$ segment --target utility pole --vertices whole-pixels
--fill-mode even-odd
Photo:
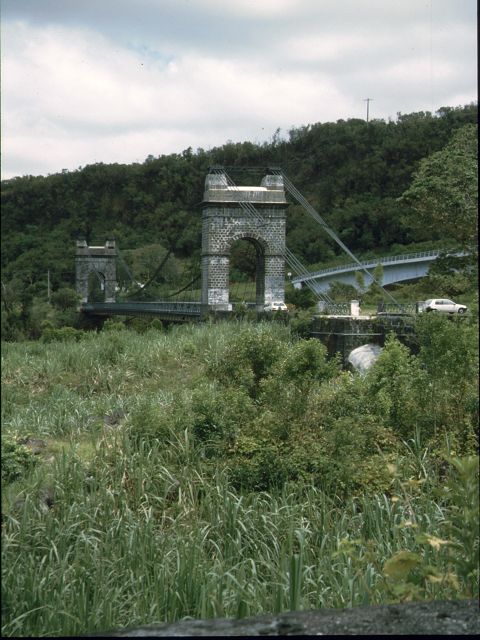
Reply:
[[[368,98],[364,99],[364,100],[367,104],[367,115],[366,120],[368,124],[369,121],[369,102],[373,100],[374,99]]]

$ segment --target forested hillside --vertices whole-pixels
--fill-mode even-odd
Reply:
[[[148,158],[142,163],[127,165],[100,163],[44,177],[24,176],[2,182],[2,283],[3,309],[19,302],[25,313],[37,296],[45,300],[49,272],[51,291],[74,284],[74,241],[83,237],[91,244],[102,244],[108,238],[115,238],[123,251],[140,250],[155,244],[159,252],[171,250],[177,258],[197,262],[200,254],[200,208],[205,176],[211,164],[225,165],[238,184],[258,183],[263,171],[249,172],[244,169],[280,166],[354,253],[383,252],[426,241],[452,242],[451,228],[442,224],[429,225],[428,215],[419,225],[415,198],[400,198],[410,186],[421,160],[444,149],[458,130],[469,126],[472,131],[477,121],[477,104],[454,108],[444,107],[434,115],[422,112],[398,116],[395,121],[374,120],[368,123],[360,119],[340,120],[335,123],[319,123],[292,129],[284,137],[278,130],[267,144],[231,143],[207,151],[187,149],[180,154]],[[341,250],[293,203],[288,210],[287,245],[303,262],[310,266],[333,259]]]

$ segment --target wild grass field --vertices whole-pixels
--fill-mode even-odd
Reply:
[[[7,343],[2,345],[2,630],[4,636],[66,636],[184,618],[240,617],[269,612],[418,600],[471,598],[478,595],[478,325],[473,318],[452,319],[426,316],[418,319],[418,354],[414,356],[392,336],[374,367],[364,376],[342,370],[337,360],[329,360],[320,341],[300,339],[284,324],[241,321],[151,329],[141,334],[110,322],[102,332],[64,335],[65,341]],[[35,456],[27,440],[42,440]]]

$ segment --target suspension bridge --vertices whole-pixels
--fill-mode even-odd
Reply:
[[[154,300],[145,299],[148,289],[168,260],[168,252],[146,283],[139,285],[114,240],[107,241],[104,246],[88,246],[86,241],[77,241],[76,258],[76,287],[81,299],[81,309],[84,313],[96,315],[154,315],[162,319],[180,322],[197,321],[211,314],[228,315],[234,308],[231,299],[229,275],[232,244],[239,240],[247,240],[254,248],[256,270],[254,287],[256,299],[245,304],[259,312],[263,312],[267,306],[284,303],[286,266],[293,275],[292,281],[295,286],[307,286],[326,313],[349,315],[351,304],[334,302],[325,287],[317,285],[322,273],[311,274],[286,245],[286,223],[287,195],[297,203],[335,242],[351,259],[350,269],[364,273],[366,282],[375,282],[382,288],[389,303],[400,308],[394,297],[376,279],[371,269],[378,264],[360,262],[279,167],[267,169],[259,186],[237,186],[222,165],[210,168],[205,180],[205,189],[201,205],[202,215],[202,247],[200,272],[176,291],[170,291]],[[119,291],[117,277],[120,266],[128,276],[130,292]],[[91,300],[91,283],[93,277],[102,293],[103,301]]]

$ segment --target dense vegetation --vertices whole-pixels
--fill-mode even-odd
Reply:
[[[24,176],[2,182],[2,324],[5,340],[38,335],[38,323],[49,319],[44,304],[47,297],[47,272],[52,292],[73,286],[74,241],[82,236],[91,244],[102,244],[108,238],[115,237],[135,278],[144,282],[154,274],[159,262],[168,256],[161,277],[183,283],[198,272],[200,248],[200,214],[198,205],[202,198],[205,176],[210,165],[223,164],[238,184],[258,183],[264,170],[247,170],[252,167],[280,166],[355,254],[396,252],[421,246],[467,244],[476,238],[471,222],[476,220],[476,138],[477,104],[454,108],[444,107],[434,115],[427,113],[398,114],[396,121],[374,120],[368,123],[358,119],[310,125],[291,130],[286,137],[277,132],[267,144],[231,143],[207,151],[187,149],[183,153],[157,157],[149,156],[142,165],[96,164],[44,177]],[[341,249],[294,203],[288,209],[287,247],[308,266],[340,259]],[[255,260],[249,255],[246,241],[234,251],[232,277],[237,279],[253,268]],[[454,224],[445,224],[444,211],[455,211]],[[120,280],[128,274],[120,269]]]
[[[321,342],[296,338],[288,327],[274,323],[252,324],[245,322],[152,329],[142,335],[110,321],[100,333],[54,336],[58,340],[4,344],[2,379],[2,604],[3,636],[72,635],[185,617],[244,616],[292,609],[351,606],[411,600],[475,597],[478,589],[477,322],[466,317],[456,320],[428,315],[418,319],[418,356],[392,338],[374,366],[365,376],[341,371],[336,360],[327,360]],[[36,457],[21,443],[30,438],[45,440],[46,448]]]
[[[99,164],[52,176],[15,178],[2,184],[2,480],[2,633],[6,636],[72,635],[187,617],[245,616],[266,612],[429,599],[471,598],[478,595],[478,300],[475,267],[477,184],[476,105],[399,117],[396,122],[350,120],[292,129],[286,141],[277,132],[268,144],[228,143],[221,148],[153,158],[131,166]],[[101,331],[77,314],[72,268],[75,239],[82,235],[93,245],[115,236],[127,264],[142,281],[155,278],[156,291],[187,281],[198,271],[200,236],[198,205],[209,164],[225,164],[237,182],[251,183],[262,176],[244,168],[280,165],[354,252],[396,252],[417,246],[469,247],[473,257],[462,262],[444,255],[420,282],[394,287],[397,299],[418,300],[429,292],[468,298],[469,314],[452,318],[427,314],[415,317],[417,343],[412,352],[391,335],[377,361],[364,375],[344,370],[319,341],[308,339],[311,313],[248,323],[248,308],[239,309],[230,322],[166,327],[158,320],[105,321]],[[288,215],[288,246],[308,265],[341,259],[336,249],[293,204]],[[231,277],[250,287],[251,255],[240,245],[233,253]],[[298,309],[311,306],[310,292],[289,287],[286,296]],[[331,297],[342,300],[354,293],[337,283]],[[381,293],[373,284],[363,298],[372,304]],[[46,273],[52,288],[47,302]]]

